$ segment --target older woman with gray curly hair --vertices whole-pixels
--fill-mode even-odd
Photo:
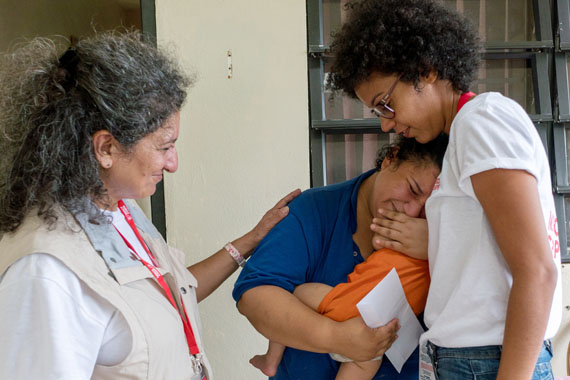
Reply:
[[[209,295],[242,264],[265,234],[288,213],[287,203],[296,195],[297,190],[285,197],[266,213],[257,226],[202,262],[186,268],[183,253],[167,244],[134,202],[128,200],[152,196],[165,171],[176,172],[178,162],[175,144],[179,134],[180,110],[191,82],[169,57],[135,33],[109,33],[83,40],[58,57],[56,43],[47,39],[37,39],[3,58],[0,74],[0,148],[4,155],[0,169],[0,309],[0,334],[3,343],[0,348],[0,378],[37,379],[212,379],[211,368],[204,353],[197,303]]]

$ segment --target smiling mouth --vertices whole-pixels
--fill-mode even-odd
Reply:
[[[410,129],[409,127],[405,129],[398,134],[400,135],[407,138],[409,137],[409,133]]]

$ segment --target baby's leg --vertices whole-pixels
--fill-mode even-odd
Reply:
[[[270,341],[269,344],[267,353],[263,355],[256,355],[249,361],[253,366],[259,369],[267,376],[271,377],[275,375],[283,355],[285,349],[285,345]],[[297,286],[293,294],[309,307],[316,311],[323,298],[331,289],[333,288],[327,285],[318,283],[308,283]]]
[[[305,304],[312,309],[316,311],[326,294],[329,293],[332,287],[328,285],[320,283],[306,283],[298,286],[294,290],[293,294]]]
[[[382,360],[369,360],[371,361],[359,362],[343,362],[340,367],[335,380],[352,380],[356,379],[361,380],[371,380],[378,371],[380,367]]]
[[[252,358],[249,362],[255,367],[261,370],[266,376],[271,377],[275,375],[278,367],[282,358],[285,348],[285,346],[277,342],[269,341],[268,349],[266,354],[262,355],[257,355]]]

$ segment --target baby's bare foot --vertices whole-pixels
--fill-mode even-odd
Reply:
[[[271,377],[276,375],[277,369],[279,363],[272,363],[268,356],[269,355],[256,355],[249,361],[252,365],[262,371],[266,376]]]

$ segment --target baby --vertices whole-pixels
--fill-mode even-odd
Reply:
[[[415,314],[419,315],[423,311],[426,302],[430,279],[427,261],[413,258],[402,253],[385,248],[374,252],[362,263],[356,266],[346,282],[333,287],[318,283],[308,283],[300,285],[296,288],[293,294],[308,306],[322,314],[336,321],[343,321],[360,315],[355,305],[395,267],[400,278],[407,300]],[[350,361],[336,354],[330,354],[336,361],[343,361],[336,376],[336,380],[363,379],[372,379],[381,365],[381,358],[363,362]],[[249,362],[269,377],[275,375],[285,349],[285,345],[270,341],[267,354],[254,356]]]

